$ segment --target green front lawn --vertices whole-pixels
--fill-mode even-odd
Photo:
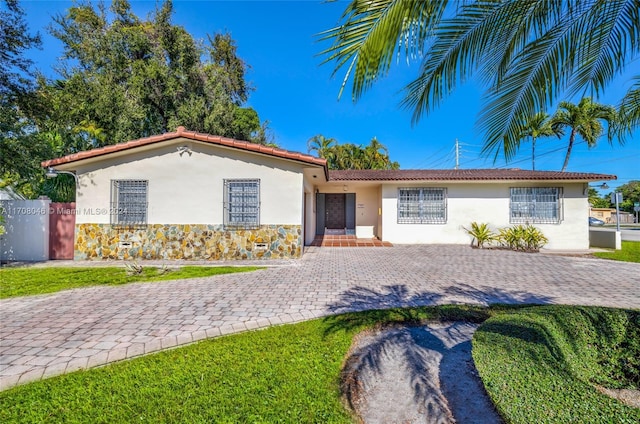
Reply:
[[[622,248],[621,250],[605,252],[597,252],[593,254],[599,258],[608,259],[629,262],[635,262],[640,263],[640,242],[628,241],[622,241]]]
[[[484,321],[474,340],[474,358],[490,393],[506,422],[639,422],[640,410],[628,407],[597,392],[590,381],[614,387],[628,386],[622,359],[638,352],[620,342],[634,336],[639,342],[640,323],[632,312],[597,308],[551,307],[494,307],[442,306],[355,313],[217,338],[92,370],[78,372],[20,386],[0,393],[0,422],[99,422],[120,423],[143,422],[206,423],[212,422],[231,423],[241,422],[346,423],[354,421],[343,405],[340,394],[340,371],[353,337],[364,328],[391,323],[415,324],[423,320],[450,320]]]
[[[295,325],[273,327],[266,330],[224,337],[88,371],[66,375],[0,392],[0,422],[7,423],[137,423],[340,423],[350,423],[349,415],[342,406],[338,394],[338,378],[342,359],[349,346],[352,334],[335,333],[325,337],[322,320]]]
[[[231,273],[252,271],[262,269],[258,267],[212,267],[186,266],[175,269],[169,269],[164,275],[158,267],[143,266],[143,272],[139,275],[128,275],[125,267],[78,267],[16,268],[6,267],[0,269],[0,298],[50,293],[73,288],[101,285],[115,285],[136,282],[161,281],[201,277]]]

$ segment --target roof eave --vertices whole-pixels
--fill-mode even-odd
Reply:
[[[62,157],[48,160],[40,162],[42,167],[53,167],[72,163],[87,159],[96,158],[164,141],[172,140],[178,138],[186,138],[186,139],[263,155],[302,163],[308,165],[312,165],[323,167],[327,181],[329,178],[325,159],[315,157],[297,152],[291,152],[280,148],[270,147],[244,141],[190,131],[186,131],[183,127],[178,127],[177,131],[149,137],[118,144],[76,153]]]

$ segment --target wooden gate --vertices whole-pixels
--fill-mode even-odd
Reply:
[[[69,203],[50,203],[49,220],[49,259],[74,259],[74,237],[76,210],[75,209],[75,202]]]

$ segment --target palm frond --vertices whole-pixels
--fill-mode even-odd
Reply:
[[[481,2],[480,4],[468,5],[463,6],[459,13],[463,16],[442,22],[437,31],[437,36],[422,64],[419,77],[405,88],[405,98],[401,106],[413,110],[413,122],[416,123],[424,114],[438,105],[440,101],[451,92],[458,82],[463,81],[472,73],[475,65],[483,55],[493,33],[488,30],[491,26],[491,22],[487,22],[491,16],[491,12],[500,5],[494,2]]]
[[[635,82],[622,99],[619,106],[619,118],[618,122],[619,126],[616,131],[621,140],[623,140],[625,135],[629,134],[636,128],[640,127],[640,74],[634,78]]]
[[[460,83],[473,75],[477,75],[484,85],[491,87],[499,87],[508,73],[513,70],[514,62],[529,46],[533,33],[545,33],[544,29],[556,24],[562,19],[562,14],[557,8],[549,7],[548,0],[506,2],[485,0],[476,2],[463,6],[454,18],[443,21],[436,30],[437,39],[430,47],[421,68],[420,77],[406,87],[406,95],[402,105],[413,110],[413,123],[419,121],[423,114],[431,110]]]
[[[319,34],[320,40],[333,40],[332,46],[319,54],[327,56],[323,63],[335,62],[334,75],[347,64],[347,68],[339,94],[341,96],[349,79],[353,78],[352,96],[355,101],[380,77],[386,75],[396,54],[400,57],[403,51],[407,59],[414,59],[421,55],[424,43],[436,23],[440,20],[448,0],[353,0],[345,11],[338,25]]]
[[[508,72],[501,84],[497,84],[490,92],[489,101],[480,115],[480,126],[486,133],[484,153],[494,152],[496,157],[500,152],[495,149],[499,146],[509,146],[509,141],[514,142],[519,124],[516,117],[518,113],[530,113],[536,110],[543,110],[553,102],[566,88],[572,95],[582,86],[604,87],[625,65],[627,57],[613,50],[616,28],[625,8],[619,5],[625,2],[616,2],[618,7],[604,7],[601,2],[580,2],[568,9],[563,20],[559,21],[538,38],[530,42],[514,60],[511,66],[515,71]],[[516,150],[506,147],[501,149],[506,161],[513,157]]]
[[[577,28],[572,25],[554,27],[543,36],[529,43],[527,49],[514,59],[511,70],[507,73],[500,85],[492,87],[487,93],[488,101],[480,113],[479,126],[486,134],[483,153],[488,155],[494,153],[495,160],[501,152],[504,157],[508,162],[517,152],[515,148],[518,135],[522,130],[522,121],[518,117],[529,115],[545,108],[555,97],[559,89],[566,84],[567,74],[558,71],[556,64],[567,60],[572,54],[571,41]]]
[[[388,72],[394,52],[401,53],[403,46],[407,56],[419,55],[426,46],[419,77],[406,87],[402,106],[412,109],[414,123],[435,107],[460,84],[473,77],[478,79],[486,89],[486,102],[479,116],[479,126],[485,133],[484,154],[504,155],[507,162],[514,156],[519,145],[518,138],[524,127],[521,117],[544,111],[558,100],[561,95],[571,96],[589,91],[597,95],[640,54],[640,0],[475,0],[457,4],[451,19],[442,19],[447,2],[429,1],[420,2],[397,0],[353,0],[343,17],[340,25],[321,34],[322,38],[335,40],[333,46],[322,53],[328,56],[325,62],[336,61],[335,73],[344,66],[349,66],[340,93],[352,75],[354,101],[377,79]],[[629,92],[625,102],[624,113],[629,124],[638,125],[638,87]],[[435,37],[431,43],[425,44],[432,32]]]
[[[599,95],[613,78],[620,73],[629,62],[630,58],[640,51],[640,0],[628,0],[626,1],[595,1],[587,8],[581,11],[584,16],[584,27],[574,42],[576,51],[575,68],[570,79],[571,83],[568,88],[568,94],[572,95],[586,89],[591,91],[593,95]]]

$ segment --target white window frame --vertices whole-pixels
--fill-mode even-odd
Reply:
[[[224,224],[225,228],[238,229],[255,229],[260,227],[260,179],[224,179]]]
[[[510,187],[510,223],[537,224],[558,224],[563,221],[563,192],[562,187]]]
[[[111,180],[111,225],[129,226],[146,225],[148,218],[148,180]]]
[[[398,224],[445,224],[447,221],[447,189],[442,187],[400,187],[398,191],[397,218]]]

